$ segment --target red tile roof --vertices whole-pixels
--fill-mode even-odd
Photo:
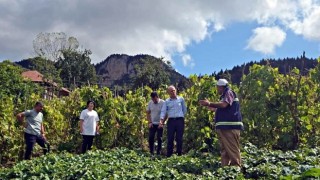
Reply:
[[[57,86],[57,83],[53,82],[49,80],[43,79],[43,75],[37,71],[35,70],[31,71],[26,71],[22,73],[22,76],[29,79],[33,82],[44,82],[50,84],[54,86]]]
[[[43,75],[37,71],[26,71],[22,73],[22,76],[25,78],[27,78],[34,82],[43,82]]]
[[[41,83],[42,82],[48,83],[57,87],[58,86],[55,82],[49,81],[43,79],[43,75],[37,71],[35,70],[31,71],[30,69],[30,71],[26,71],[22,73],[22,75],[24,78],[28,78],[29,79],[33,82]],[[68,94],[71,93],[69,90],[63,87],[59,90],[62,92],[64,92]]]

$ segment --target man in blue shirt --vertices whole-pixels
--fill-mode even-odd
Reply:
[[[182,155],[182,147],[184,128],[184,118],[187,111],[187,108],[185,102],[183,98],[179,96],[177,96],[176,88],[173,86],[169,86],[167,91],[170,96],[164,103],[161,110],[160,121],[159,127],[163,127],[165,120],[166,114],[168,118],[167,127],[167,157],[169,157],[173,154],[174,138],[175,137],[176,137],[177,149],[177,153],[179,156]]]

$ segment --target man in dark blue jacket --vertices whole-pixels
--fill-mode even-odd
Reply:
[[[242,116],[241,116],[239,100],[235,92],[231,90],[228,86],[228,81],[224,79],[219,79],[217,83],[217,88],[218,92],[221,96],[219,102],[211,102],[206,99],[199,101],[200,105],[209,107],[210,109],[215,108],[215,124],[217,132],[221,150],[221,162],[222,166],[230,166],[228,165],[237,166],[241,166],[240,145],[240,131],[243,130]]]

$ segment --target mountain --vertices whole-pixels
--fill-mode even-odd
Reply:
[[[313,68],[318,64],[317,59],[309,58],[305,57],[304,52],[303,55],[299,57],[294,58],[274,59],[263,59],[259,62],[253,61],[243,64],[240,66],[235,66],[230,70],[222,70],[218,72],[215,72],[211,75],[216,77],[216,79],[222,78],[226,78],[227,79],[233,83],[238,84],[241,82],[241,79],[244,74],[247,75],[249,72],[249,68],[254,64],[265,65],[269,65],[274,68],[278,68],[280,74],[286,74],[290,72],[295,67],[299,69],[301,74],[303,75],[307,75],[309,70]]]
[[[130,89],[132,81],[132,79],[136,74],[135,66],[142,65],[142,60],[145,59],[158,60],[160,59],[153,56],[147,55],[139,55],[131,56],[123,54],[113,54],[108,57],[103,61],[95,65],[97,75],[100,79],[100,84],[110,87],[119,86],[121,87],[125,86]],[[165,71],[169,73],[170,84],[174,84],[180,89],[184,89],[191,85],[189,80],[184,76],[174,70],[171,66],[164,62],[163,61],[161,67]]]
[[[142,59],[153,59],[158,60],[160,59],[153,56],[147,55],[139,55],[131,56],[123,54],[113,54],[108,57],[103,61],[95,65],[96,72],[100,80],[98,84],[102,86],[106,86],[111,88],[118,87],[123,90],[132,89],[132,80],[136,74],[135,70],[135,66],[143,66]],[[289,73],[291,69],[295,67],[299,69],[302,75],[306,75],[310,69],[314,68],[318,63],[316,59],[306,57],[304,54],[299,57],[294,58],[274,59],[263,59],[260,61],[253,61],[240,65],[235,66],[229,70],[221,70],[221,71],[210,74],[218,79],[223,77],[236,84],[239,84],[243,75],[247,75],[249,73],[249,69],[253,64],[266,65],[270,65],[271,67],[278,68],[280,73],[285,74]],[[190,80],[184,76],[175,71],[168,63],[162,62],[162,68],[169,73],[170,80],[170,84],[174,84],[181,90],[187,87],[191,86]],[[39,62],[32,59],[27,59],[16,63],[25,68],[30,69],[34,69],[35,65],[39,65]],[[54,66],[53,63],[45,63],[46,68],[41,68],[43,61],[40,66],[35,69],[42,73],[45,73],[48,71],[49,66]],[[141,82],[142,85],[145,82]],[[53,72],[51,70],[48,72]],[[54,69],[53,67],[50,69]],[[45,70],[44,72],[41,70]]]

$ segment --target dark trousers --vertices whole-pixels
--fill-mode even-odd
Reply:
[[[26,146],[25,157],[23,158],[27,160],[30,159],[35,143],[39,144],[43,149],[43,153],[45,154],[47,153],[47,149],[45,145],[46,142],[45,141],[42,136],[33,135],[31,134],[26,133],[24,134]]]
[[[94,136],[92,135],[82,135],[83,137],[82,149],[82,153],[84,153],[88,150],[92,150],[91,149],[93,142]]]
[[[149,145],[150,153],[153,154],[154,154],[154,140],[156,132],[157,134],[157,140],[158,144],[157,149],[157,154],[159,155],[161,151],[162,143],[163,128],[158,128],[159,125],[156,125],[152,124],[154,125],[150,128],[149,129]]]
[[[174,138],[175,138],[177,145],[177,151],[176,151],[178,155],[182,155],[183,134],[184,132],[184,118],[180,117],[181,118],[169,118],[167,125],[167,157],[170,157],[173,153],[174,142]]]

